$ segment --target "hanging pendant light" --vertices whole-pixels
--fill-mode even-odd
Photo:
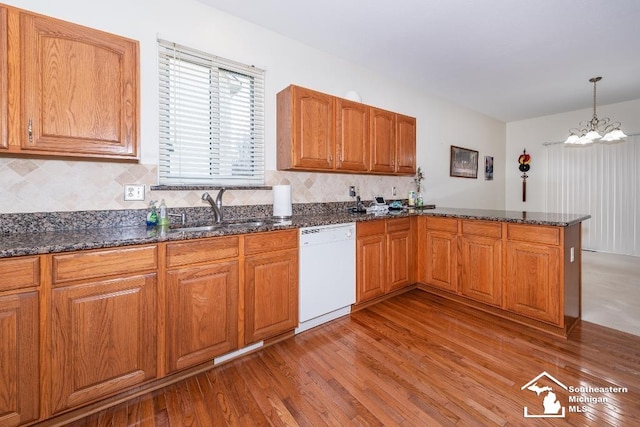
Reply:
[[[627,137],[620,128],[621,122],[612,122],[610,118],[598,119],[596,112],[596,83],[600,81],[603,77],[595,77],[588,80],[593,83],[593,117],[588,121],[583,121],[579,123],[579,128],[570,129],[570,135],[565,142],[565,144],[589,144],[597,140],[608,142],[620,140]]]

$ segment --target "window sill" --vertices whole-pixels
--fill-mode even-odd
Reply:
[[[230,190],[271,190],[273,186],[260,185],[262,186],[245,186],[223,185],[157,185],[153,186],[149,186],[151,191],[188,191],[211,190],[217,190],[221,189]]]

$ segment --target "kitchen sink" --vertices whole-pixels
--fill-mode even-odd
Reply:
[[[268,220],[254,219],[242,219],[244,220],[226,221],[219,223],[197,226],[175,226],[170,229],[170,233],[185,232],[205,232],[209,231],[222,230],[226,228],[240,228],[244,227],[249,228],[259,227],[267,224]]]

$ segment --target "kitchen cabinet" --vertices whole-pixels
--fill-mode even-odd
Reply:
[[[423,219],[423,227],[420,231],[423,235],[424,239],[420,273],[422,280],[426,283],[451,292],[458,292],[458,272],[457,268],[458,252],[458,240],[457,233],[458,223],[457,219],[449,218],[428,217]]]
[[[9,71],[8,56],[8,9],[2,5],[0,5],[0,150],[4,150],[8,148],[8,75]]]
[[[370,154],[369,139],[369,120],[368,107],[360,103],[340,98],[335,98],[336,119],[335,124],[336,134],[335,138],[336,144],[336,169],[341,170],[355,172],[366,172],[369,168],[369,158]]]
[[[39,260],[36,256],[12,259],[0,260],[0,379],[0,426],[15,426],[39,419],[40,396],[39,377],[40,373],[39,364],[40,351],[39,338],[39,281]]]
[[[378,220],[376,221],[358,222],[356,225],[356,304],[382,296],[385,292],[385,282],[387,278],[386,269],[386,254],[385,235],[386,229],[384,220]]]
[[[133,40],[15,8],[8,8],[6,14],[9,23],[7,49],[1,49],[12,69],[9,74],[7,99],[2,100],[4,115],[15,117],[7,131],[6,153],[17,154],[118,159],[138,159],[138,117],[139,113],[138,60],[138,42]]]
[[[414,283],[414,274],[415,264],[412,219],[408,218],[385,219],[363,222],[357,222],[356,227],[356,304],[371,300],[408,286]]]
[[[145,246],[89,251],[52,255],[51,328],[49,383],[52,414],[111,395],[152,379],[156,376],[156,343],[157,321],[156,315],[157,261],[157,246]]]
[[[370,111],[371,129],[370,127],[371,137],[371,170],[375,172],[392,173],[395,171],[396,145],[396,118],[393,112],[371,107]]]
[[[211,360],[222,354],[230,352],[238,348],[238,331],[239,255],[239,236],[229,236],[216,238],[167,244],[167,251],[166,345],[167,371],[171,372]]]
[[[386,219],[386,239],[387,271],[387,279],[385,285],[385,292],[389,292],[406,287],[414,282],[414,274],[415,264],[412,219],[407,217],[406,218]]]
[[[462,233],[460,239],[460,250],[459,287],[461,294],[472,299],[496,306],[502,306],[502,228],[500,223],[490,222],[461,220]]]
[[[560,240],[560,229],[547,227],[508,225],[508,232],[509,239],[506,244],[506,262],[505,299],[506,309],[525,316],[555,324],[562,324],[562,307],[563,297],[561,283],[562,278]]]
[[[244,322],[245,345],[276,336],[294,329],[298,324],[298,230],[284,230],[252,234],[244,236]]]
[[[334,166],[335,134],[334,129],[334,100],[332,96],[308,89],[296,86],[289,86],[277,95],[277,157],[278,169],[323,170],[332,170]]]
[[[416,119],[410,117],[292,85],[277,94],[277,166],[279,170],[299,170],[304,171],[402,175],[411,175],[415,173]]]

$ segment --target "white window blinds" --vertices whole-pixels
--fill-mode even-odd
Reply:
[[[163,40],[158,40],[159,50],[160,132],[159,184],[166,185],[264,185],[264,71]]]
[[[551,145],[546,148],[548,171],[546,196],[547,210],[553,212],[590,214],[592,218],[582,223],[582,244],[585,249],[640,256],[640,170],[637,166],[640,162],[640,135],[630,135],[625,142],[613,143],[596,143],[585,146],[567,146],[563,144]]]

